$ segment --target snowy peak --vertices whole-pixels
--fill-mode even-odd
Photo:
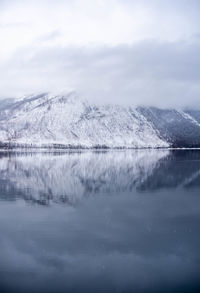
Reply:
[[[28,109],[33,109],[34,107],[38,107],[46,104],[61,103],[75,104],[79,102],[80,104],[80,100],[77,93],[76,92],[72,92],[65,94],[60,95],[47,92],[43,93],[38,93],[30,95],[27,95],[16,99],[14,105],[13,105],[15,108],[20,107],[27,106],[31,107]]]

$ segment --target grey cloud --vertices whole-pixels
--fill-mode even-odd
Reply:
[[[199,57],[200,41],[199,31],[200,23],[199,16],[200,0],[170,0],[166,1],[154,0],[115,0],[108,5],[106,1],[101,1],[104,5],[103,13],[115,11],[116,7],[121,11],[128,11],[131,16],[135,11],[142,12],[141,27],[142,40],[131,45],[105,46],[101,45],[90,46],[90,36],[83,47],[64,45],[68,37],[67,33],[59,27],[48,22],[51,28],[45,28],[40,34],[36,25],[36,36],[27,47],[20,47],[10,59],[0,61],[0,97],[14,96],[37,91],[48,90],[52,91],[74,89],[93,102],[129,104],[135,105],[144,104],[166,107],[200,107],[200,61]],[[94,14],[100,2],[91,1],[77,0],[72,2],[68,0],[52,1],[43,0],[30,1],[37,11],[55,10],[59,7],[67,10],[70,6],[81,14],[81,7],[86,7],[90,7],[88,17]],[[0,0],[0,13],[5,10],[9,11],[13,9],[15,3],[20,3],[24,14],[27,10],[26,1],[22,0]],[[8,26],[17,26],[15,19],[12,24],[6,17],[0,26],[2,30]],[[28,26],[22,22],[17,25]],[[73,30],[69,30],[68,34],[73,34]],[[81,26],[80,32],[84,33]],[[7,46],[13,47],[8,42]],[[10,39],[13,40],[11,32]],[[84,24],[84,19],[80,23]],[[145,25],[143,30],[143,21]]]
[[[39,38],[39,42],[40,41],[44,42],[54,40],[62,35],[60,31],[58,30],[54,30],[56,31],[53,31],[47,34],[43,35]]]
[[[22,22],[16,22],[2,23],[0,21],[0,28],[9,28],[22,27],[26,25],[26,26],[31,24],[28,23]]]
[[[200,42],[198,38],[189,41],[165,42],[160,42],[155,40],[139,42],[130,46],[124,45],[113,47],[98,47],[94,48],[82,47],[74,47],[32,48],[28,47],[17,51],[11,60],[0,69],[0,77],[6,81],[1,83],[0,90],[4,95],[37,90],[62,90],[66,88],[72,88],[80,92],[91,101],[98,102],[103,102],[129,104],[141,104],[156,105],[166,107],[178,107],[193,106],[199,103],[200,85],[199,86],[200,74],[200,60],[198,56],[200,47]],[[12,88],[12,92],[8,93],[8,88]]]

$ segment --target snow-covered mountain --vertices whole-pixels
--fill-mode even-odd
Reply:
[[[155,148],[175,146],[178,147],[193,147],[200,146],[200,112],[194,111],[160,110],[162,109],[141,107],[135,108],[116,105],[107,105],[99,106],[80,100],[75,92],[72,92],[64,95],[55,95],[47,93],[37,94],[13,100],[3,100],[0,104],[0,142],[1,146],[13,147],[16,146],[58,147],[91,148],[99,147],[118,148]]]

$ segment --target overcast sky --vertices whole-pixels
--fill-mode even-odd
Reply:
[[[170,107],[200,106],[200,0],[194,0],[38,0],[0,0],[0,97],[17,96],[39,91],[67,91],[72,89],[78,91],[80,95],[92,101],[101,103],[142,104]]]

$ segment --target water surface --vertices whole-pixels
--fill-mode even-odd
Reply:
[[[153,292],[200,292],[200,282],[199,278],[200,264],[200,151],[137,150],[139,151],[128,151],[49,153],[0,153],[0,292]]]

